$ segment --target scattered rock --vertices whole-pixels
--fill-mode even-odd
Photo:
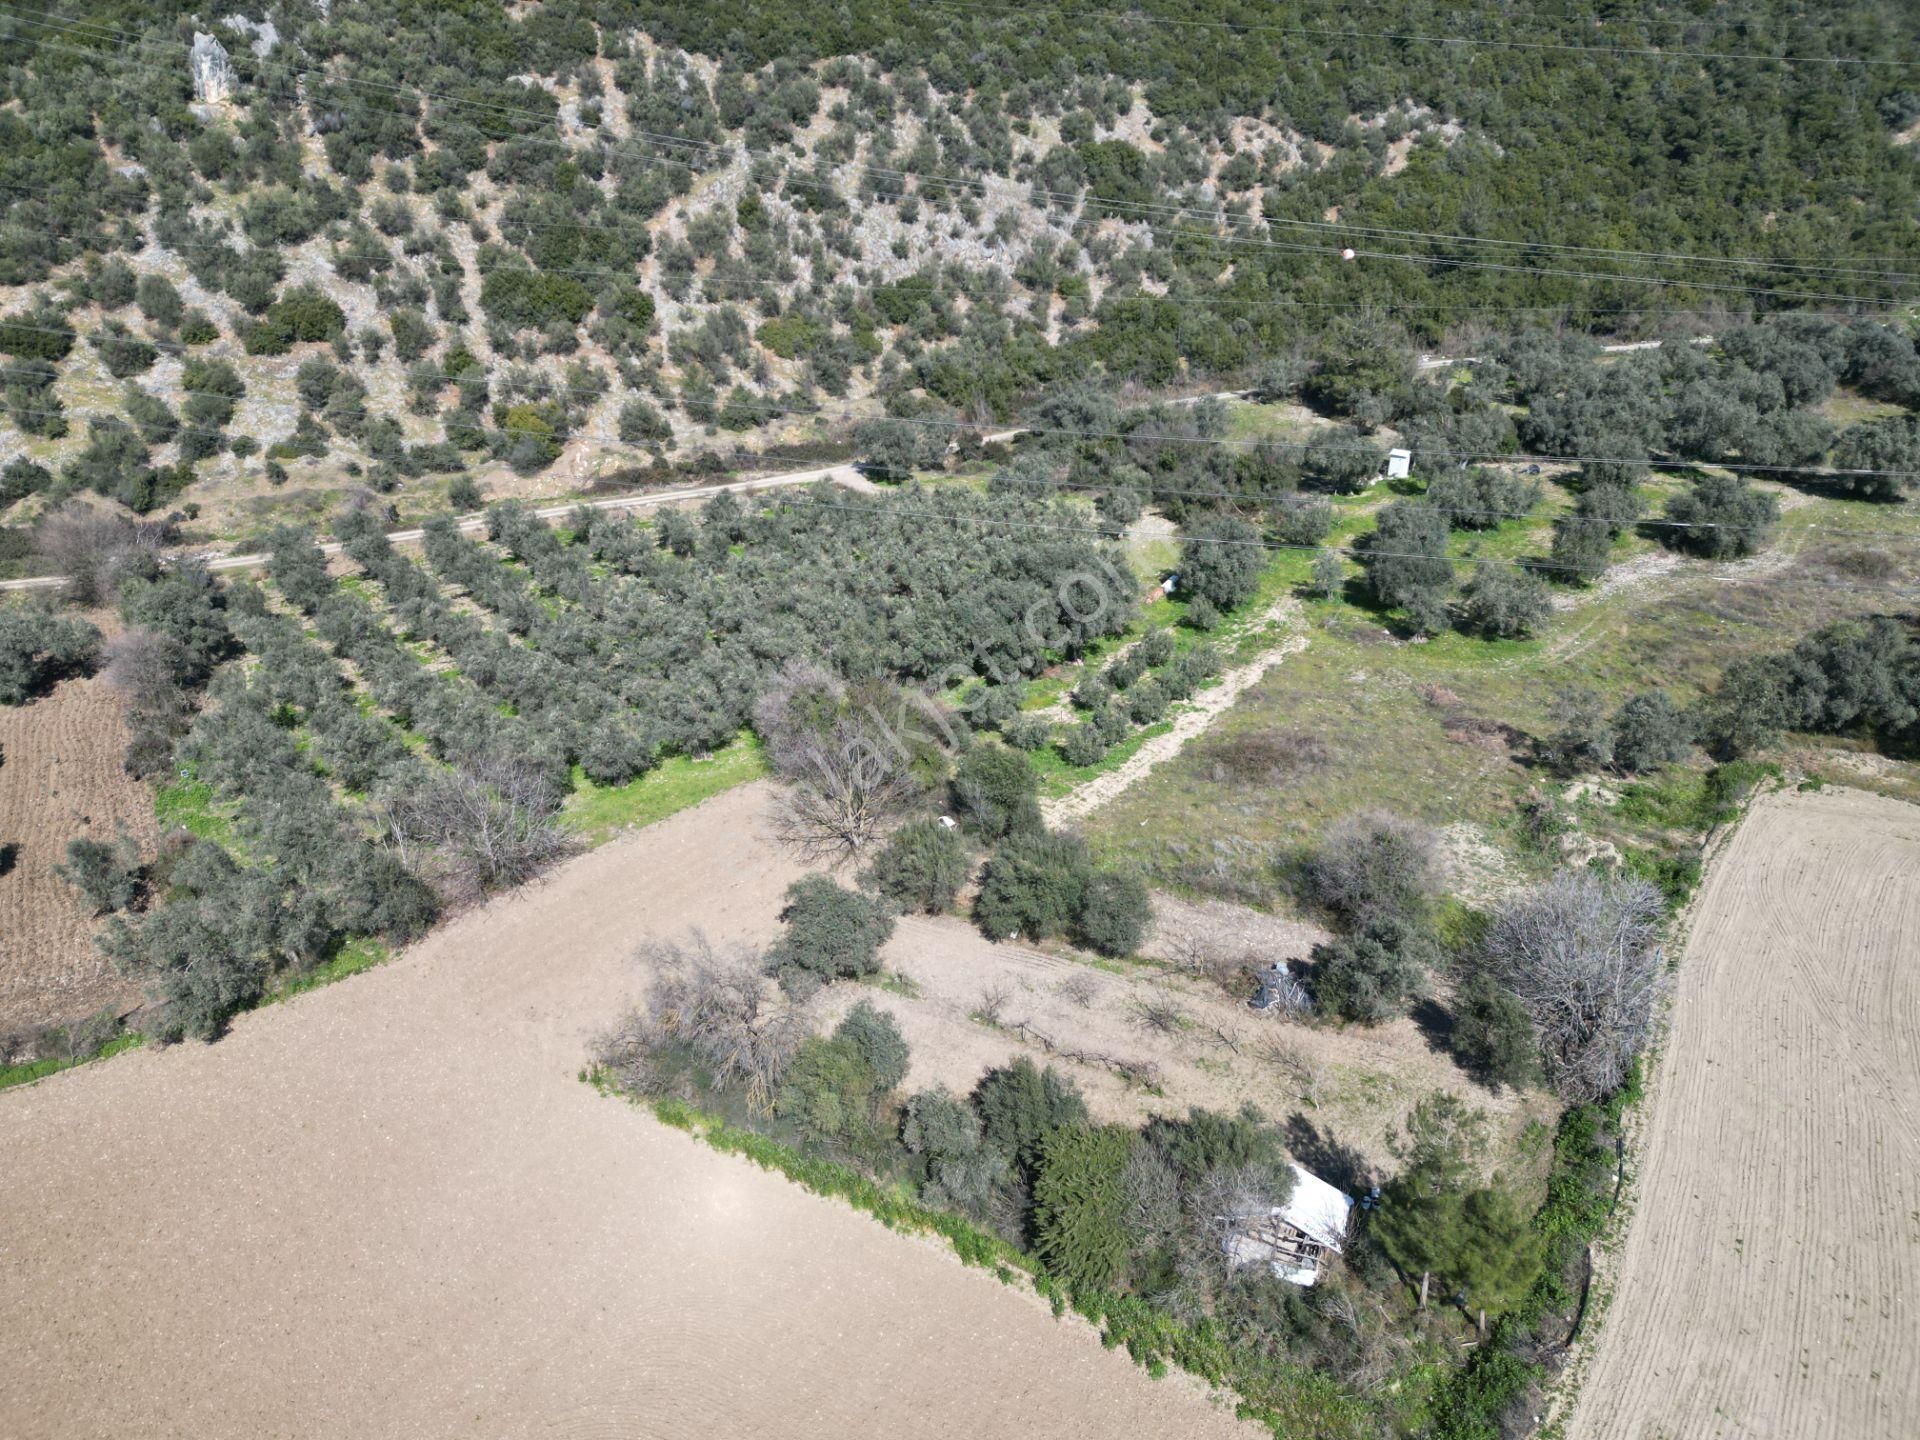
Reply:
[[[237,77],[232,67],[228,53],[215,37],[196,30],[189,58],[196,102],[208,104],[222,103],[229,100],[237,83]]]
[[[272,20],[252,21],[240,15],[230,15],[222,23],[226,28],[244,37],[251,36],[250,48],[256,57],[264,58],[270,54],[280,38]]]

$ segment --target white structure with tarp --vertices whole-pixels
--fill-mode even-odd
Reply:
[[[1225,1226],[1223,1248],[1233,1265],[1266,1263],[1276,1278],[1301,1286],[1315,1285],[1328,1255],[1343,1253],[1354,1202],[1345,1193],[1294,1163],[1295,1186],[1285,1205],[1232,1217]]]

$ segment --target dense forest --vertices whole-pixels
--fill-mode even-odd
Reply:
[[[8,465],[0,496],[19,522],[87,487],[147,512],[196,502],[195,483],[217,479],[265,502],[291,478],[393,491],[495,462],[536,474],[573,449],[634,455],[796,436],[809,420],[880,411],[918,422],[922,454],[958,422],[1024,414],[1062,387],[1284,379],[1331,322],[1360,318],[1383,358],[1524,328],[1700,335],[1785,308],[1894,319],[1920,249],[1913,222],[1920,87],[1904,64],[1912,18],[1879,4],[1808,17],[1785,7],[1576,7],[1542,18],[1391,3],[1336,29],[1314,12],[1212,5],[1114,13],[881,4],[796,9],[741,3],[699,8],[558,4],[531,9],[274,6],[256,23],[222,21],[211,81],[188,63],[195,24],[143,6],[0,15],[1,180],[12,216],[0,239]]]

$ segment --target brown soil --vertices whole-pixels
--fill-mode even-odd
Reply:
[[[913,993],[870,987],[833,987],[816,1001],[815,1014],[823,1027],[863,998],[893,1015],[913,1049],[909,1089],[941,1083],[959,1093],[970,1089],[987,1069],[1020,1052],[1072,1074],[1098,1119],[1133,1124],[1151,1114],[1184,1114],[1192,1105],[1232,1111],[1249,1102],[1287,1126],[1300,1162],[1344,1183],[1395,1169],[1386,1141],[1416,1100],[1433,1089],[1449,1090],[1488,1112],[1502,1141],[1489,1152],[1503,1154],[1526,1123],[1545,1114],[1541,1097],[1495,1096],[1475,1084],[1413,1019],[1344,1029],[1308,1025],[1248,1009],[1241,989],[1223,989],[1238,961],[1304,956],[1321,932],[1229,905],[1189,906],[1158,896],[1163,932],[1148,943],[1175,958],[1166,962],[1096,966],[1083,957],[987,940],[966,922],[951,918],[902,917],[882,957]]]
[[[70,680],[28,706],[0,708],[0,844],[17,846],[11,869],[0,876],[0,1030],[20,1029],[81,1018],[104,1007],[137,1001],[137,989],[119,977],[92,943],[97,926],[77,892],[54,872],[70,839],[86,837],[112,843],[123,823],[147,845],[155,838],[152,799],[145,786],[127,777],[121,761],[126,744],[119,700],[102,680]]]
[[[1911,1436],[1920,1397],[1920,1116],[1920,809],[1853,791],[1778,794],[1761,800],[1709,874],[1678,985],[1672,1034],[1656,1081],[1638,1191],[1616,1290],[1567,1432],[1583,1440],[1689,1437]]]
[[[0,1096],[0,1150],[9,1160],[0,1198],[0,1432],[8,1436],[386,1436],[1251,1436],[1225,1406],[1182,1379],[1157,1382],[1027,1295],[740,1160],[712,1152],[576,1079],[592,1037],[645,983],[631,958],[637,943],[701,921],[717,940],[766,940],[796,868],[760,836],[769,790],[756,783],[580,858],[542,884],[457,919],[385,967],[243,1018],[222,1043],[140,1051]]]

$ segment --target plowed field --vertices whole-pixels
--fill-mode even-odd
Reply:
[[[126,742],[118,699],[100,678],[64,681],[53,692],[23,707],[0,707],[0,742],[6,762],[0,768],[0,846],[14,846],[11,869],[0,877],[0,1030],[78,1019],[108,1004],[137,998],[136,989],[118,977],[92,944],[96,923],[75,890],[53,872],[70,839],[86,837],[111,843],[123,822],[146,843],[154,839],[153,804],[148,789],[127,776],[121,763]]]
[[[249,1015],[219,1044],[147,1048],[0,1096],[0,1437],[394,1437],[596,1437],[667,1440],[697,1437],[1232,1437],[1256,1433],[1182,1376],[1156,1381],[1076,1321],[1055,1321],[1041,1301],[739,1159],[715,1153],[576,1078],[593,1036],[646,981],[631,958],[639,942],[702,922],[718,941],[768,939],[797,868],[763,837],[768,786],[753,783],[583,856],[528,889],[457,918],[384,967]]]
[[[1911,1437],[1920,1421],[1920,808],[1855,791],[1765,797],[1711,869],[1681,973],[1672,1033],[1657,1077],[1638,1191],[1614,1297],[1569,1429],[1575,1440],[1670,1440]]]

